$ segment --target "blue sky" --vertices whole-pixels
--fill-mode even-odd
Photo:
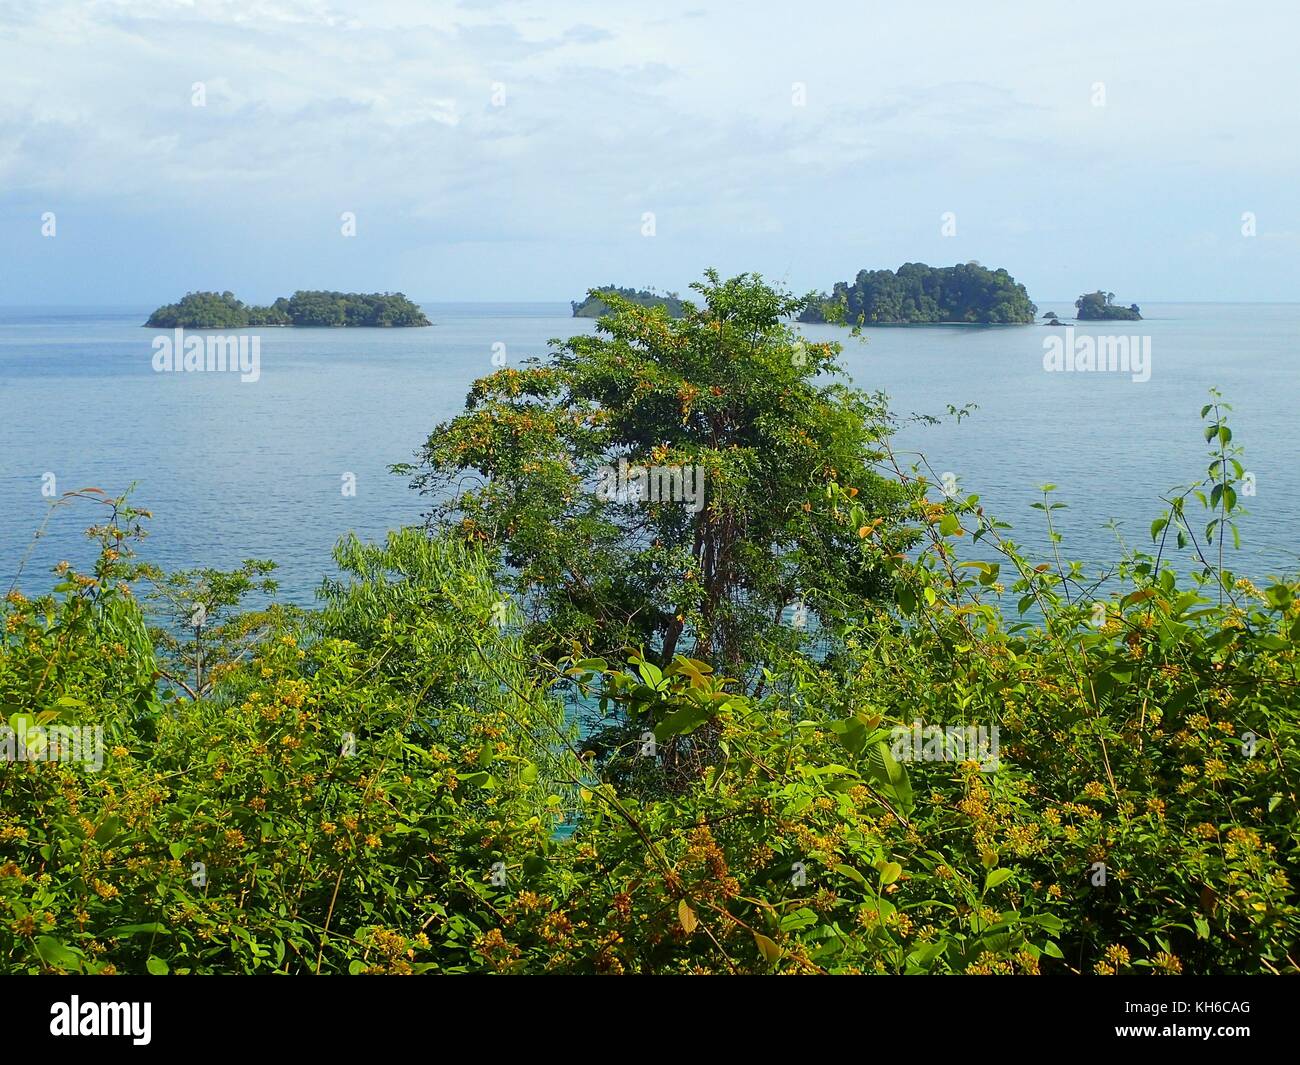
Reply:
[[[565,300],[603,282],[681,290],[711,264],[728,273],[754,269],[801,292],[870,268],[973,260],[1009,269],[1041,303],[1103,286],[1125,302],[1171,299],[1300,300],[1300,66],[1294,57],[1300,10],[1288,2],[869,2],[439,3],[374,0],[365,3],[0,0],[0,304],[159,304],[192,289],[228,289],[257,302],[300,288],[399,290],[422,300]],[[343,212],[356,214],[356,237],[341,235]],[[955,237],[940,234],[946,211],[955,215]],[[1242,235],[1244,212],[1255,215],[1256,236]],[[42,236],[44,214],[54,213],[56,236]],[[654,236],[642,235],[645,213],[654,213]]]

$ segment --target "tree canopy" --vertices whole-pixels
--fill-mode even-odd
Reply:
[[[799,317],[804,322],[841,321],[852,325],[950,323],[987,324],[1032,324],[1037,311],[1024,288],[1005,269],[989,270],[975,262],[946,267],[931,267],[923,263],[905,263],[896,270],[860,271],[853,282],[837,282],[830,294],[812,298]]]
[[[679,320],[610,291],[604,294],[611,307],[594,334],[554,343],[550,360],[498,371],[474,383],[464,413],[434,429],[413,471],[415,486],[435,499],[430,521],[496,553],[501,575],[531,608],[542,641],[580,633],[598,647],[640,646],[663,663],[679,652],[738,667],[744,648],[780,630],[783,610],[800,601],[818,622],[839,615],[848,603],[880,594],[886,585],[879,570],[863,563],[853,546],[860,533],[845,514],[816,505],[832,481],[847,485],[871,512],[883,541],[906,536],[893,527],[901,495],[870,468],[885,430],[882,399],[852,389],[836,378],[839,345],[805,343],[786,321],[805,304],[748,274],[724,280],[711,270]],[[630,466],[701,470],[703,495],[698,511],[679,502],[600,496],[601,468],[617,468],[621,459]]]
[[[1132,304],[1127,308],[1114,303],[1114,293],[1098,291],[1080,296],[1076,303],[1077,315],[1080,320],[1142,320],[1138,305]]]
[[[156,328],[242,328],[263,326],[338,327],[349,326],[382,327],[426,326],[431,324],[420,308],[401,293],[349,293],[322,291],[298,291],[290,298],[279,298],[268,306],[245,305],[230,292],[190,292],[177,303],[157,308],[145,324]]]
[[[644,307],[663,306],[671,317],[677,318],[683,316],[684,304],[675,292],[663,295],[647,290],[640,290],[609,285],[604,287],[590,289],[585,300],[571,302],[573,317],[597,318],[610,313],[611,306],[602,296],[611,293],[625,300]]]

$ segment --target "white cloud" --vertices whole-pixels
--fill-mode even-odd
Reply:
[[[117,215],[238,217],[327,218],[362,204],[398,257],[437,243],[552,242],[620,249],[646,209],[658,212],[661,238],[651,254],[684,274],[662,280],[678,287],[709,262],[748,252],[757,237],[800,241],[805,249],[832,247],[837,232],[860,242],[844,249],[845,260],[875,267],[908,256],[941,210],[958,209],[964,232],[988,232],[992,246],[960,248],[961,258],[998,259],[997,219],[1020,241],[1085,207],[1127,213],[1143,181],[1175,181],[1190,165],[1206,187],[1236,186],[1254,209],[1279,213],[1274,191],[1297,175],[1296,67],[1288,52],[1297,17],[1281,5],[1242,0],[1228,30],[1173,3],[1072,5],[1030,2],[978,7],[949,0],[924,5],[871,3],[613,5],[603,2],[494,3],[99,0],[7,4],[0,17],[0,204],[59,201]],[[1091,85],[1106,82],[1107,107],[1091,106]],[[807,84],[807,107],[791,106],[794,81]],[[206,85],[207,107],[191,107],[192,83]],[[491,103],[496,84],[505,85],[506,107]]]

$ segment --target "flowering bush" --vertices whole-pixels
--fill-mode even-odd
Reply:
[[[921,550],[904,552],[831,470],[808,496],[823,522],[847,529],[867,568],[888,574],[894,601],[863,603],[832,629],[753,650],[762,670],[734,678],[701,658],[630,651],[618,661],[526,644],[481,548],[407,529],[380,546],[344,540],[317,613],[260,612],[257,640],[193,688],[169,681],[163,660],[181,645],[151,629],[131,584],[156,578],[130,557],[147,513],[92,493],[111,516],[92,530],[102,549],[90,574],[62,566],[54,592],[34,601],[13,590],[3,604],[0,692],[9,745],[0,766],[0,967],[9,972],[568,973],[1296,973],[1300,920],[1296,899],[1300,604],[1294,579],[1256,584],[1225,571],[1218,548],[1238,514],[1224,410],[1209,405],[1215,453],[1207,480],[1173,496],[1152,529],[1153,551],[1127,554],[1121,590],[1106,594],[1075,565],[1030,563],[974,498],[930,499],[931,479],[886,457]],[[997,729],[996,758],[897,738],[921,725]],[[100,765],[55,758],[40,731],[55,724],[103,730]],[[577,735],[562,695],[601,711],[601,734]],[[1187,510],[1200,497],[1212,513],[1206,537],[1195,532]],[[1193,553],[1190,579],[1169,556],[1181,547]]]

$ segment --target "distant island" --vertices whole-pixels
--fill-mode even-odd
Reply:
[[[896,270],[860,271],[853,283],[837,282],[831,294],[816,298],[799,317],[800,322],[839,322],[850,325],[885,324],[1033,324],[1038,309],[1022,284],[1016,282],[1005,269],[989,270],[975,262],[945,267],[932,267],[922,263],[905,263]]]
[[[1132,304],[1127,308],[1114,303],[1114,294],[1109,292],[1098,291],[1083,295],[1075,302],[1078,320],[1142,320],[1138,305]]]
[[[637,290],[608,285],[590,291],[587,297],[582,302],[571,301],[573,317],[597,318],[609,312],[609,306],[599,298],[599,293],[612,293],[645,307],[663,306],[671,318],[681,318],[684,314],[683,301],[674,294],[661,295],[647,290]]]
[[[247,305],[228,292],[190,292],[177,303],[166,305],[154,311],[145,326],[159,328],[231,329],[262,326],[279,327],[405,327],[428,326],[432,324],[420,308],[401,293],[347,293],[327,291],[298,291],[290,298],[279,298],[269,306]]]

